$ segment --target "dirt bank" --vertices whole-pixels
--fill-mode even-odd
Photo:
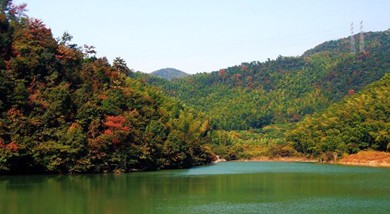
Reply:
[[[344,156],[343,158],[335,163],[333,162],[329,162],[327,163],[346,165],[366,166],[377,167],[390,167],[390,152],[368,151],[361,151],[360,153],[354,154]],[[261,157],[252,158],[247,160],[237,160],[240,161],[254,161],[275,162],[320,162],[316,159],[312,159],[303,157],[270,157],[265,156]]]
[[[390,153],[388,152],[368,151],[361,151],[361,152],[343,157],[338,163],[338,164],[349,165],[366,166],[379,167],[390,167]]]

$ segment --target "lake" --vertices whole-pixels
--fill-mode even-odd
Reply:
[[[390,213],[390,168],[375,168],[306,163],[266,162],[224,162],[207,166],[181,170],[165,170],[161,171],[121,174],[67,175],[2,176],[0,176],[0,213],[4,214],[25,213],[67,213],[71,214],[82,213],[102,213],[106,214],[135,213],[183,213],[187,214],[210,213]]]

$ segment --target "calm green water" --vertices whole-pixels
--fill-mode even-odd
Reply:
[[[122,174],[118,175],[110,174],[93,175],[19,176],[0,176],[0,213],[4,214],[23,213],[104,213],[108,214],[127,213],[238,213],[390,213],[390,168],[382,168],[354,167],[306,163],[241,162],[226,162],[218,164],[186,170],[173,170],[154,172]]]

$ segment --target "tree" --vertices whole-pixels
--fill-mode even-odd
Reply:
[[[127,75],[128,76],[132,74],[132,73],[131,69],[128,68],[126,63],[125,60],[119,57],[116,57],[113,61],[113,67],[118,71]]]

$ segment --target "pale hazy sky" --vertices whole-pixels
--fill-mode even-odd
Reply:
[[[299,56],[306,50],[325,41],[346,37],[350,35],[350,24],[354,21],[355,33],[359,32],[359,22],[363,19],[365,31],[382,31],[390,28],[390,0],[240,0],[14,0],[15,3],[28,3],[28,16],[43,20],[47,27],[51,28],[55,37],[59,37],[67,30],[73,37],[73,42],[81,46],[85,44],[95,46],[99,56],[107,56],[109,60],[119,56],[125,59],[129,67],[137,71],[150,72],[162,68],[171,67],[179,69],[189,73],[208,72],[239,64],[243,62],[264,61],[268,58],[275,59],[278,55],[287,56]]]

